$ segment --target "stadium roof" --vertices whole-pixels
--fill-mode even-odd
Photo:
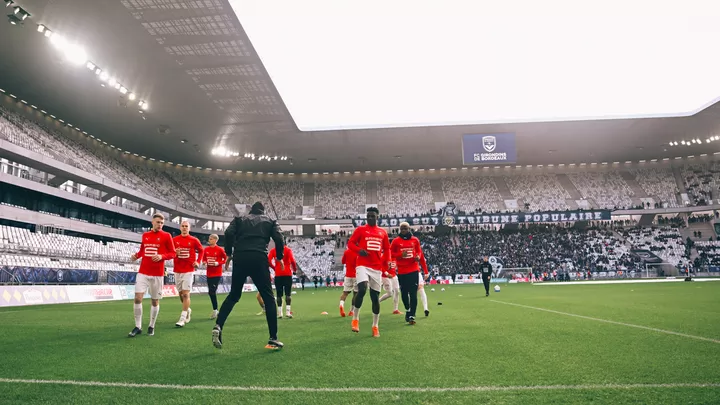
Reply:
[[[706,139],[720,134],[720,102],[690,117],[397,128],[300,132],[228,0],[100,0],[79,2],[67,0],[18,0],[14,2],[30,14],[22,26],[0,23],[0,88],[37,107],[121,149],[162,160],[196,166],[248,171],[281,172],[309,172],[462,167],[461,142],[462,134],[516,132],[518,165],[532,165],[556,163],[596,163],[694,155],[720,151],[720,142],[705,143]],[[90,69],[72,64],[57,51],[47,37],[36,30],[39,23],[73,43],[82,44],[89,60],[109,74],[104,83]],[[138,96],[133,103],[111,87],[111,77]],[[291,160],[258,161],[243,157],[247,153],[271,156],[289,156]],[[669,146],[670,142],[697,139],[702,143],[688,146]],[[239,156],[221,157],[210,153],[220,147]],[[140,99],[148,102],[148,110],[141,115],[137,103]],[[313,60],[290,60],[289,64],[311,64]]]

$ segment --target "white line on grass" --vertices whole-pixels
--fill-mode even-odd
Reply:
[[[645,326],[609,320],[564,312],[554,310],[531,306],[495,300],[489,300],[492,302],[525,308],[552,313],[557,314],[600,322],[636,328],[673,335],[720,344],[720,340],[698,336],[667,330]]]
[[[0,383],[61,385],[112,388],[141,388],[183,390],[210,390],[233,391],[272,391],[295,392],[370,392],[374,393],[391,392],[472,392],[495,391],[524,391],[547,390],[564,390],[633,389],[678,388],[720,388],[720,383],[678,383],[656,384],[596,384],[562,385],[512,386],[479,386],[457,387],[275,387],[253,386],[192,385],[130,383],[89,381],[61,380],[23,379],[0,378]]]

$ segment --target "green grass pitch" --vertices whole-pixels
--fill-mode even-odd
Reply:
[[[720,404],[720,282],[683,283],[555,286],[503,285],[501,292],[486,298],[481,286],[446,286],[446,291],[427,289],[431,312],[428,319],[421,315],[416,326],[405,326],[402,315],[392,315],[392,301],[383,301],[380,322],[381,338],[372,338],[369,296],[361,314],[359,335],[350,331],[350,318],[340,318],[337,308],[340,289],[306,289],[293,296],[294,319],[279,319],[279,337],[287,347],[277,352],[264,350],[268,330],[252,293],[245,293],[224,327],[224,349],[216,350],[211,343],[210,302],[206,295],[193,295],[193,321],[180,330],[173,327],[180,310],[179,298],[163,298],[155,336],[125,337],[134,325],[131,301],[0,309],[0,404],[57,403],[117,404],[138,403],[231,403],[324,404],[373,403],[412,404],[567,404],[571,403]],[[99,382],[92,386],[33,382],[20,380]],[[109,383],[161,384],[156,387],[103,385]],[[280,390],[236,390],[248,386],[285,388]],[[150,304],[144,301],[144,331],[147,326]],[[197,386],[191,390],[163,385]],[[442,388],[460,388],[455,391],[438,391]],[[659,330],[641,329],[632,324]]]

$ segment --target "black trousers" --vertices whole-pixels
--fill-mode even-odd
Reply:
[[[220,277],[208,277],[207,279],[208,291],[210,295],[215,295],[217,292],[220,283],[222,279],[221,275]]]
[[[267,256],[262,252],[256,252],[238,252],[233,255],[233,272],[232,277],[231,290],[222,305],[217,320],[217,324],[222,328],[227,318],[241,297],[244,283],[247,277],[251,278],[266,305],[275,301],[273,293],[272,284],[268,267]],[[266,311],[266,316],[270,337],[270,339],[277,339],[277,320],[275,311]]]
[[[275,276],[275,282],[276,292],[278,297],[287,296],[285,297],[290,297],[291,293],[292,285],[292,276]]]
[[[483,275],[485,274],[481,275],[484,286],[487,295],[488,293],[489,295],[490,279],[491,275]]]
[[[407,274],[398,274],[398,280],[400,287],[401,298],[408,316],[415,316],[418,303],[417,290],[418,292],[419,273],[417,271]]]

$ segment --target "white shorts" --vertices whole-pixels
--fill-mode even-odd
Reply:
[[[357,284],[368,282],[369,289],[379,292],[381,291],[382,279],[382,271],[362,266],[358,266],[356,269],[356,280]]]
[[[418,286],[424,286],[425,282],[424,278],[424,274],[423,272],[419,272],[419,279]]]
[[[192,290],[192,288],[194,277],[194,272],[189,272],[187,273],[174,273],[175,279],[175,284],[179,293],[181,291],[188,291]]]
[[[395,277],[389,278],[384,278],[382,279],[383,283],[383,288],[384,288],[386,292],[392,293],[394,291],[399,291],[399,283],[398,278],[396,275]]]
[[[163,276],[148,276],[144,274],[138,273],[136,277],[135,289],[135,293],[143,293],[149,292],[149,294],[151,299],[161,299],[163,295]]]
[[[345,277],[344,279],[343,288],[343,292],[357,292],[357,285],[356,278],[349,277]]]

